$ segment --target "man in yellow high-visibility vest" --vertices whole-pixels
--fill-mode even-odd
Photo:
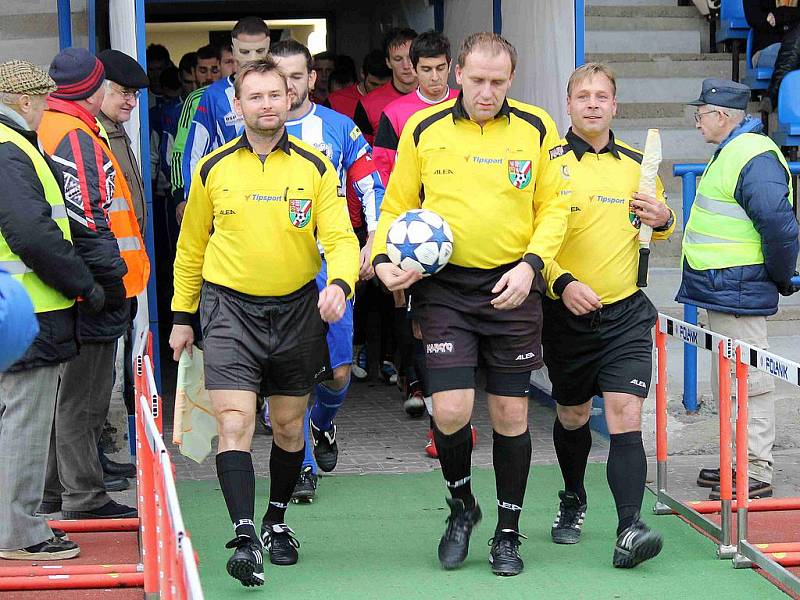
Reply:
[[[736,338],[761,348],[768,348],[766,316],[777,313],[779,292],[788,296],[793,290],[790,281],[796,267],[798,254],[798,225],[793,212],[793,198],[789,168],[779,148],[762,131],[761,121],[745,114],[751,91],[747,86],[729,80],[705,79],[699,99],[688,104],[697,107],[694,121],[705,141],[718,146],[699,183],[693,207],[685,227],[682,249],[683,278],[676,300],[707,309],[709,328],[720,334]],[[775,438],[774,398],[769,394],[775,387],[769,375],[753,369],[748,376],[749,410],[748,441],[750,498],[771,496],[773,467],[772,448]],[[703,487],[713,487],[710,498],[719,499],[719,469],[702,469],[697,484]],[[712,387],[718,400],[716,363],[712,361]]]

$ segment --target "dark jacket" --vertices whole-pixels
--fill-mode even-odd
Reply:
[[[88,293],[94,285],[94,280],[85,263],[77,256],[72,244],[64,238],[61,231],[51,217],[51,208],[44,195],[44,189],[28,156],[13,143],[2,143],[0,147],[0,171],[4,175],[0,188],[0,232],[12,251],[48,285],[71,299]],[[77,355],[77,346],[75,320],[77,310],[70,308],[37,314],[40,332],[23,357],[7,370],[18,371],[65,362]],[[39,148],[36,132],[25,129],[5,115],[0,114],[0,123],[13,129],[27,139],[35,148]],[[61,186],[61,173],[49,158],[44,157]]]
[[[684,260],[682,283],[675,300],[720,312],[744,315],[771,315],[778,311],[778,286],[787,286],[795,270],[799,251],[798,226],[792,207],[787,198],[789,193],[787,173],[773,152],[766,152],[751,159],[742,170],[733,195],[748,215],[762,239],[763,264],[697,271]],[[761,122],[748,116],[720,145],[714,154],[713,161],[730,140],[743,133],[762,133]]]
[[[62,170],[65,194],[65,204],[70,221],[70,228],[77,253],[86,263],[98,283],[104,287],[108,299],[111,289],[119,289],[128,268],[120,254],[116,238],[110,227],[108,211],[114,194],[116,174],[104,144],[84,131],[76,128],[62,138],[53,153],[53,158]],[[130,301],[125,301],[112,308],[106,307],[99,314],[91,315],[79,306],[79,332],[81,342],[95,343],[114,341],[124,334],[130,322]],[[66,113],[87,123],[96,132],[100,131],[93,117],[74,103],[50,98],[49,111]],[[46,117],[39,129],[47,127]]]
[[[800,8],[792,7],[776,7],[776,0],[744,0],[743,6],[747,22],[753,30],[753,43],[752,52],[754,53],[770,45],[781,42],[784,34],[800,22]],[[775,16],[775,26],[770,25],[767,20],[769,12]]]

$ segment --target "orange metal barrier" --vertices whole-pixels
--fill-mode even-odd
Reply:
[[[731,474],[732,456],[730,374],[733,341],[729,338],[704,330],[697,326],[659,313],[655,331],[657,362],[656,409],[657,491],[657,500],[653,509],[656,514],[678,514],[719,541],[717,552],[718,558],[733,558],[737,548],[731,543],[732,519],[732,478]],[[721,501],[712,503],[700,502],[683,502],[669,494],[667,482],[667,363],[666,340],[670,335],[685,343],[714,353],[719,365],[719,384],[720,404],[719,408]],[[703,514],[721,512],[721,524],[718,525]],[[705,510],[697,510],[701,504]]]
[[[745,492],[738,500],[737,511],[737,552],[733,559],[733,567],[738,568],[756,566],[762,568],[786,588],[800,595],[800,579],[785,568],[800,565],[800,542],[766,543],[755,544],[748,541],[748,514],[759,507],[763,510],[799,510],[800,498],[775,498],[751,501]],[[757,369],[800,389],[800,364],[740,341],[736,339],[735,346],[737,388],[737,421],[736,426],[737,464],[736,479],[737,490],[748,490],[748,400],[747,377],[750,368]]]
[[[71,565],[67,563],[0,567],[0,591],[109,588],[120,587],[142,587],[147,599],[180,600],[203,600],[203,593],[198,576],[196,559],[190,538],[184,527],[174,481],[174,468],[161,435],[162,430],[161,401],[156,388],[152,367],[152,335],[137,339],[134,350],[134,373],[136,396],[137,499],[139,519],[55,520],[49,524],[70,533],[139,531],[141,563],[112,565]]]

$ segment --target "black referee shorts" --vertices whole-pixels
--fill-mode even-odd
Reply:
[[[210,390],[244,390],[263,395],[303,396],[309,393],[315,383],[330,378],[329,356],[326,338],[327,327],[321,318],[317,307],[318,291],[313,280],[296,291],[285,296],[269,297],[249,296],[224,287],[206,282],[203,286],[200,305],[200,319],[204,337],[204,369],[206,388]]]
[[[553,387],[552,395],[559,405],[577,406],[604,392],[620,392],[647,398],[651,379],[652,365],[652,330],[657,319],[657,310],[643,292],[638,291],[629,297],[582,316],[576,316],[566,308],[561,300],[544,299],[544,323],[542,337],[544,359]]]
[[[493,394],[518,397],[527,395],[531,371],[542,366],[541,337],[542,314],[541,303],[544,285],[541,274],[537,273],[528,296],[520,306],[510,310],[498,310],[491,305],[491,300],[500,294],[490,292],[504,273],[514,267],[517,263],[492,269],[479,269],[448,265],[442,271],[415,284],[411,290],[413,318],[419,322],[426,351],[426,358],[431,393],[459,389],[475,388],[475,368],[486,367],[487,377],[486,391]]]

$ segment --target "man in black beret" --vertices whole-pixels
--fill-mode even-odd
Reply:
[[[101,52],[98,56],[104,67],[106,76],[106,92],[98,119],[106,131],[112,151],[122,167],[125,179],[129,186],[138,223],[143,236],[147,220],[143,186],[136,158],[131,148],[131,142],[123,126],[131,117],[132,112],[136,108],[140,89],[149,87],[148,75],[135,59],[120,51],[108,49]]]
[[[118,50],[109,49],[98,53],[98,59],[103,63],[106,78],[105,82],[106,90],[98,120],[106,131],[110,147],[122,170],[124,178],[128,185],[135,214],[141,233],[144,238],[147,221],[147,212],[143,184],[136,157],[131,147],[131,143],[123,124],[130,120],[132,113],[137,106],[140,89],[149,87],[149,79],[145,71],[134,58]],[[135,477],[135,466],[131,463],[117,463],[107,458],[103,452],[99,450],[101,463],[108,480],[114,478]],[[126,404],[132,405],[133,398],[131,378],[126,376],[125,389]],[[125,337],[126,350],[125,357],[126,368],[130,361],[130,329]],[[131,308],[133,319],[138,308],[135,298]],[[125,489],[126,485],[117,489]]]

